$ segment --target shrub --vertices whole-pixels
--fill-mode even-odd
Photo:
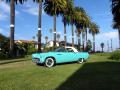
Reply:
[[[90,40],[88,40],[87,43],[87,45],[85,49],[86,52],[91,52],[92,50],[92,44]]]
[[[9,58],[9,54],[4,52],[0,51],[0,59],[5,59]]]
[[[3,59],[5,56],[6,55],[2,52],[0,52],[0,59]]]
[[[119,60],[120,60],[120,50],[117,50],[113,52],[112,53],[110,57],[110,59]]]

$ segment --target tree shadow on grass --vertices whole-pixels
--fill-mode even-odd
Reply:
[[[120,63],[118,62],[98,62],[94,63],[86,63],[71,76],[64,82],[58,87],[57,86],[56,90],[120,90]]]
[[[25,61],[32,60],[30,59],[17,59],[19,60],[15,59],[17,60],[8,60],[2,61],[1,60],[0,65],[12,63]]]

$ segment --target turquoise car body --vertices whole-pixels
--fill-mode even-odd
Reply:
[[[88,58],[89,56],[90,55],[86,52],[69,52],[65,51],[67,52],[55,52],[41,53],[36,53],[32,54],[32,61],[39,64],[40,62],[40,64],[44,63],[46,59],[50,57],[50,58],[54,58],[56,64],[57,63],[61,63],[72,62],[77,61],[82,58],[82,60],[83,58],[85,62]]]

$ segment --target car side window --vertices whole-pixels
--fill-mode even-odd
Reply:
[[[73,49],[69,48],[67,48],[65,49],[69,52],[74,52]]]
[[[61,52],[66,52],[66,49],[64,48],[62,48],[58,51]]]
[[[58,52],[67,52],[65,48],[59,48],[54,51]]]

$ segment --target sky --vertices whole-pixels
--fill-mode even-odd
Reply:
[[[105,43],[105,48],[103,48],[107,51],[108,50],[107,43],[108,41],[110,47],[111,45],[111,40],[112,38],[113,45],[113,49],[119,48],[118,47],[118,32],[112,28],[112,19],[111,8],[111,4],[110,0],[74,0],[74,6],[79,6],[84,8],[87,13],[91,18],[91,20],[95,22],[99,25],[100,29],[100,33],[97,35],[96,36],[96,50],[101,50],[100,43]],[[32,36],[36,36],[37,32],[38,24],[38,5],[37,3],[33,3],[32,0],[27,0],[29,1],[25,3],[22,5],[18,4],[14,7],[16,8],[15,13],[16,17],[15,18],[15,40],[33,40]],[[0,2],[0,33],[1,33],[6,36],[9,36],[10,34],[10,10],[9,3],[6,4],[5,2]],[[49,28],[53,30],[53,17],[47,15],[43,9],[42,14],[42,42],[45,43],[45,36],[47,36],[49,37],[49,41],[54,37],[52,37],[53,35],[49,32]],[[57,20],[57,33],[59,33],[61,35],[60,40],[64,40],[63,34],[64,28],[62,21],[62,17],[58,15]],[[71,39],[71,25],[67,26],[67,41],[69,42],[73,41]],[[92,42],[92,36],[90,35],[88,35],[88,40],[89,38]],[[76,42],[76,35],[75,38],[75,44]],[[37,36],[36,39],[37,41]],[[75,27],[74,28],[75,30]]]

